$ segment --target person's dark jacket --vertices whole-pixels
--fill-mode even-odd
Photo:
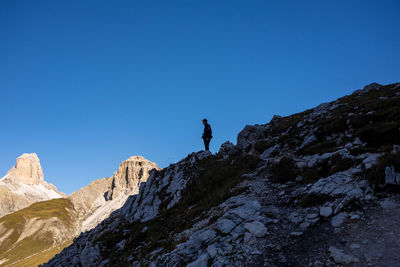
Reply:
[[[211,139],[212,137],[212,133],[211,126],[208,124],[207,123],[204,127],[204,131],[202,137],[202,139]]]

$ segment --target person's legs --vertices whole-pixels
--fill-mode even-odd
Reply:
[[[202,139],[204,140],[205,150],[208,151],[209,151],[209,144],[211,139]]]

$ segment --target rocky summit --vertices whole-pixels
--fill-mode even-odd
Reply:
[[[208,152],[192,153],[182,160],[162,170],[152,172],[145,183],[141,183],[138,194],[130,196],[122,207],[92,230],[81,234],[72,244],[43,266],[282,266],[397,266],[399,261],[400,241],[400,198],[398,194],[400,183],[400,84],[380,85],[375,83],[330,103],[324,103],[312,109],[286,117],[276,116],[267,124],[248,125],[239,133],[236,145],[226,141],[215,156]]]
[[[92,229],[105,219],[114,211],[120,208],[131,194],[137,194],[140,185],[146,181],[151,170],[160,170],[156,164],[140,156],[131,157],[120,164],[117,172],[111,177],[95,180],[87,186],[73,193],[67,197],[52,190],[53,194],[46,195],[43,188],[50,190],[52,186],[44,182],[42,169],[36,154],[23,154],[17,161],[16,165],[1,181],[0,190],[4,190],[0,196],[1,200],[0,205],[14,211],[0,219],[0,266],[9,266],[13,264],[17,266],[34,266],[47,261],[66,246],[70,244],[74,238],[82,232]],[[51,200],[43,201],[47,198],[37,198],[38,193],[42,193]],[[53,195],[55,199],[51,199]]]
[[[39,158],[35,153],[25,153],[17,158],[15,166],[10,169],[7,173],[0,181],[0,217],[26,207],[35,202],[65,197],[65,194],[59,192],[55,186],[45,181]]]
[[[132,156],[120,164],[117,170],[112,177],[100,179],[96,180],[87,186],[73,193],[68,197],[72,202],[80,215],[81,227],[82,231],[90,230],[100,222],[107,218],[113,211],[121,208],[129,196],[133,194],[137,194],[141,183],[145,182],[148,178],[151,170],[161,170],[157,165],[141,156]]]

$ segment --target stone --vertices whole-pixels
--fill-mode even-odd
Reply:
[[[236,147],[243,151],[245,151],[253,144],[259,139],[264,137],[264,132],[266,128],[264,126],[256,125],[254,126],[250,125],[246,125],[244,129],[238,134],[237,141],[237,145]]]
[[[271,147],[270,147],[263,151],[261,155],[260,156],[261,159],[266,160],[269,158],[273,151],[274,152],[278,147],[279,149],[279,145],[275,145]]]
[[[318,218],[318,214],[316,213],[309,213],[311,214],[307,214],[306,219],[308,220],[312,220]]]
[[[385,184],[400,184],[400,173],[397,173],[395,170],[394,166],[387,166],[385,169]]]
[[[138,194],[139,189],[139,185],[147,180],[152,170],[160,170],[156,163],[150,161],[141,156],[132,156],[120,164],[116,173],[112,176],[111,188],[106,194],[107,200],[111,200],[116,198],[122,194]]]
[[[217,254],[217,250],[214,244],[211,244],[213,245],[208,246],[206,250],[208,254],[211,258],[214,258]]]
[[[344,253],[343,250],[339,249],[334,246],[330,246],[329,249],[330,255],[336,263],[341,264],[348,265],[352,263],[356,263],[359,262],[359,259],[351,255],[347,254]]]
[[[244,228],[254,235],[254,236],[259,237],[259,238],[264,236],[267,232],[267,229],[264,224],[258,221],[253,221],[255,222],[246,223],[244,224]]]
[[[240,204],[244,204],[240,206],[232,209],[228,212],[228,213],[239,217],[244,220],[248,220],[251,216],[252,217],[259,215],[261,207],[260,203],[256,200],[253,200],[253,201],[242,203],[237,203]]]
[[[249,244],[250,245],[255,243],[256,242],[256,238],[250,233],[249,232],[245,232],[244,236],[243,241],[245,244]]]
[[[191,263],[186,266],[188,267],[207,267],[208,265],[209,255],[207,253],[203,253],[205,254],[200,255],[196,260]]]
[[[392,200],[387,198],[385,199],[379,203],[382,208],[387,209],[392,209],[398,207],[398,205]]]
[[[228,219],[222,218],[217,221],[217,227],[222,233],[227,234],[231,232],[231,231],[236,225],[233,221]]]
[[[331,207],[323,206],[324,207],[320,207],[320,215],[323,217],[328,217],[332,215],[333,211]]]
[[[297,224],[298,224],[303,221],[303,220],[302,216],[298,213],[296,212],[292,212],[288,217],[288,218],[292,223]]]
[[[198,237],[199,237],[200,241],[203,243],[208,243],[213,240],[215,239],[216,235],[217,235],[215,231],[209,229],[207,230],[206,230],[200,233]]]
[[[229,155],[233,153],[237,150],[235,145],[229,141],[226,141],[226,142],[222,144],[219,150],[218,154],[222,155],[224,157],[222,158],[227,158]]]
[[[331,225],[334,227],[340,227],[344,222],[347,217],[347,213],[339,213],[338,215],[334,216],[331,220]]]

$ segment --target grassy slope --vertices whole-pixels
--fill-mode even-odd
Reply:
[[[64,248],[72,244],[72,240],[71,240],[67,242],[59,245],[54,246],[49,249],[43,251],[18,261],[8,265],[6,266],[13,267],[28,267],[37,266],[39,265],[47,262],[53,257],[57,254],[61,252]]]
[[[4,266],[4,264],[9,264],[18,260],[23,259],[47,249],[53,245],[54,240],[50,232],[46,232],[38,236],[36,233],[18,242],[17,242],[24,230],[27,220],[35,218],[42,220],[56,218],[63,222],[66,227],[72,227],[74,223],[75,217],[70,214],[69,210],[74,210],[73,204],[68,199],[54,199],[52,200],[35,203],[30,206],[29,207],[8,215],[0,219],[0,224],[7,229],[12,229],[13,231],[11,235],[0,245],[0,259],[8,259],[9,261],[0,266]]]

